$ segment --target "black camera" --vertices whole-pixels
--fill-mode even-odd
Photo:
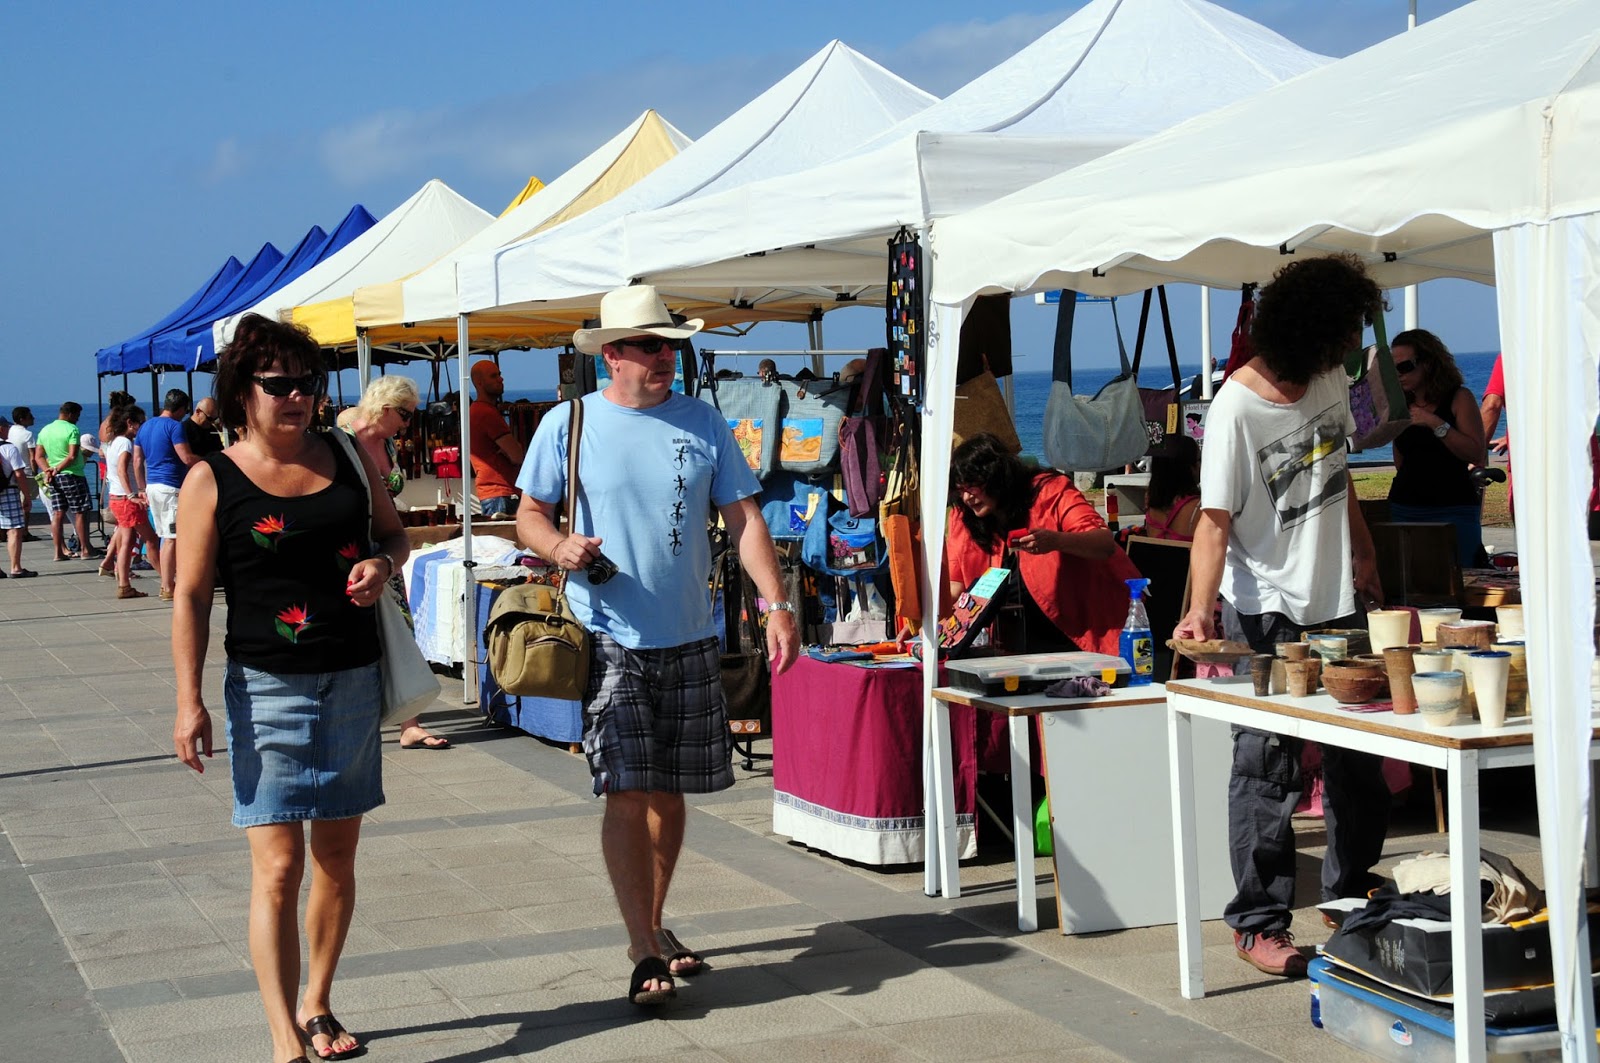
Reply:
[[[604,584],[615,576],[620,571],[616,564],[602,553],[589,562],[585,569],[588,582],[592,585]]]

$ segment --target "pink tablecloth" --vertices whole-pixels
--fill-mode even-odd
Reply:
[[[865,668],[845,663],[826,663],[802,656],[790,671],[773,682],[774,832],[842,858],[875,865],[922,862],[924,847],[922,760],[922,682],[920,668]],[[974,709],[952,705],[951,715],[956,807],[961,857],[975,853],[974,819],[977,762]]]

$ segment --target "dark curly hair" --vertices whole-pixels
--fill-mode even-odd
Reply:
[[[1449,350],[1436,335],[1425,329],[1410,329],[1397,334],[1390,342],[1391,348],[1403,346],[1411,348],[1421,374],[1422,384],[1414,398],[1431,408],[1451,400],[1464,385],[1464,379]]]
[[[240,321],[232,339],[219,356],[213,392],[220,420],[231,432],[238,433],[247,429],[247,399],[255,385],[252,378],[275,365],[287,376],[316,375],[317,381],[311,409],[316,410],[327,390],[327,370],[321,349],[304,328],[275,321],[257,314],[247,314]]]
[[[990,549],[1008,532],[1025,526],[1028,513],[1037,494],[1038,484],[1035,472],[1014,455],[992,434],[980,433],[964,441],[952,453],[950,472],[951,504],[955,506],[966,529],[978,545]],[[980,487],[996,504],[988,516],[980,518],[960,501],[960,488],[964,486]]]
[[[1354,254],[1344,253],[1330,256],[1297,260],[1281,268],[1259,294],[1251,337],[1255,351],[1273,375],[1286,383],[1304,385],[1320,374],[1341,365],[1346,355],[1359,343],[1359,331],[1385,308],[1381,288],[1368,277],[1363,264]]]
[[[146,413],[142,408],[136,405],[115,406],[108,418],[110,438],[115,438],[125,434],[130,426],[142,425],[146,419]]]
[[[1201,494],[1195,470],[1201,460],[1200,445],[1191,437],[1186,435],[1167,436],[1165,451],[1152,456],[1150,464],[1150,480],[1146,497],[1149,508],[1168,511],[1177,499]]]

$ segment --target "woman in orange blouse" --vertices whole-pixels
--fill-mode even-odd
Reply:
[[[1128,611],[1128,589],[1124,580],[1141,575],[1117,544],[1102,518],[1069,478],[1051,470],[1031,470],[990,435],[981,433],[956,448],[951,461],[952,507],[947,531],[946,568],[951,599],[966,590],[987,568],[1006,565],[1020,571],[1020,633],[1009,631],[1003,614],[1000,627],[1004,648],[1013,653],[1078,649],[1117,655],[1120,631]],[[1015,558],[1007,565],[1008,545]]]

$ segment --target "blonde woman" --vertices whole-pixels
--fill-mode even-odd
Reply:
[[[356,406],[340,415],[340,427],[353,436],[380,471],[385,485],[392,496],[398,496],[404,487],[405,475],[398,465],[395,436],[408,429],[420,403],[420,392],[416,383],[407,376],[386,375],[377,378],[368,385]],[[451,748],[448,738],[427,732],[414,717],[401,724],[400,743],[401,749],[441,750]],[[391,582],[401,604],[407,601],[402,578],[397,573]]]

